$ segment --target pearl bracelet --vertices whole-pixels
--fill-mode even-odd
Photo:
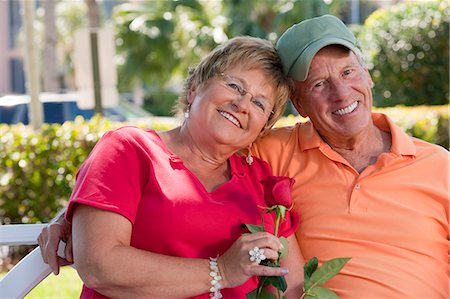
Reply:
[[[218,299],[222,298],[222,294],[221,294],[220,290],[222,287],[220,283],[220,281],[222,278],[220,275],[218,266],[217,262],[218,258],[218,255],[215,259],[210,257],[209,265],[210,271],[209,275],[210,275],[212,279],[210,283],[211,283],[212,287],[210,289],[211,292],[210,297],[212,299]]]

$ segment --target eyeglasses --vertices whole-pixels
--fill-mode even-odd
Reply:
[[[251,102],[258,112],[263,114],[267,116],[274,113],[273,111],[268,111],[270,104],[269,100],[263,97],[257,97],[245,89],[242,85],[243,85],[242,80],[236,77],[231,76],[224,73],[220,73],[219,76],[222,80],[226,88],[235,95],[244,98],[248,93],[251,97]]]

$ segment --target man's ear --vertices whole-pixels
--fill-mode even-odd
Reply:
[[[297,111],[302,117],[306,117],[308,116],[302,107],[301,102],[300,94],[299,89],[300,88],[296,87],[291,97],[291,101],[293,105]]]
[[[374,83],[372,79],[371,75],[367,67],[364,68],[364,69],[366,73],[367,78],[370,88],[373,88],[374,87]]]

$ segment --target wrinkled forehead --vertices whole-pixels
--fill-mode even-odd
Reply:
[[[325,64],[333,63],[334,64],[338,63],[347,64],[353,64],[358,63],[358,59],[355,53],[351,50],[343,46],[335,45],[332,45],[325,47],[318,51],[315,55],[312,60],[308,71],[308,75],[306,81],[310,76],[310,72],[315,69],[319,68]]]
[[[355,56],[356,59],[356,54],[350,49],[342,45],[334,44],[323,47],[314,55],[313,61],[317,56],[321,56],[332,55],[338,57],[347,58],[351,56]]]

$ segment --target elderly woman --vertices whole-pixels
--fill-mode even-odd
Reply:
[[[252,142],[272,126],[282,113],[291,91],[291,85],[282,72],[278,55],[270,42],[252,37],[237,37],[215,49],[190,72],[176,108],[184,115],[184,122],[180,127],[164,132],[125,127],[105,133],[79,171],[65,218],[72,223],[74,261],[78,272],[84,283],[81,298],[115,297],[144,298],[183,298],[187,297],[206,298],[243,298],[258,285],[257,276],[286,276],[289,288],[285,296],[300,298],[302,268],[297,242],[289,242],[290,254],[285,261],[291,268],[261,266],[258,259],[249,260],[249,252],[255,247],[262,248],[267,259],[276,260],[282,246],[278,238],[267,232],[244,234],[242,223],[260,224],[265,204],[261,181],[272,174],[268,164],[249,155],[240,154],[240,150],[250,147]],[[288,214],[280,229],[281,234],[292,239],[296,224],[295,218]],[[45,248],[47,240],[41,235],[40,242],[43,247],[44,259],[49,260],[54,251]],[[267,231],[273,231],[274,219],[265,213],[264,222]]]

